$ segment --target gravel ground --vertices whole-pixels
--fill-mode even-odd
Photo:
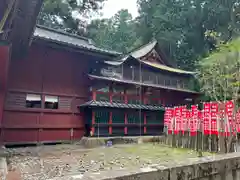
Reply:
[[[78,145],[61,145],[49,146],[8,149],[12,155],[8,158],[9,170],[16,170],[21,172],[22,180],[44,180],[56,177],[62,177],[63,175],[74,174],[83,174],[87,172],[97,172],[122,169],[126,168],[128,169],[142,167],[146,167],[153,164],[168,165],[172,163],[175,164],[185,160],[193,161],[197,160],[197,153],[193,151],[182,149],[174,149],[159,145],[150,144],[130,145],[118,145],[111,147],[102,147],[91,149],[85,149]],[[210,154],[204,153],[205,156]]]

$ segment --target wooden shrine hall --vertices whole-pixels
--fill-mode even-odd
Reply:
[[[161,52],[157,41],[155,40],[126,55],[121,55],[111,60],[97,61],[93,62],[88,75],[92,85],[91,84],[90,90],[92,97],[89,101],[79,106],[86,113],[85,118],[92,135],[97,136],[142,135],[158,135],[163,133],[163,125],[164,107],[182,104],[187,104],[189,99],[194,100],[197,94],[191,87],[194,79],[193,72],[184,71],[173,67],[173,66]]]
[[[121,53],[107,50],[96,47],[93,41],[87,38],[74,35],[35,25],[42,1],[37,0],[27,0],[11,6],[22,10],[20,15],[15,18],[14,13],[19,11],[8,11],[10,15],[2,29],[0,44],[0,138],[2,143],[7,144],[55,142],[78,140],[83,136],[100,136],[157,135],[163,133],[163,118],[165,106],[174,106],[193,102],[200,95],[191,87],[194,80],[194,73],[178,69],[162,52],[158,42],[154,40],[126,55]],[[27,17],[25,26],[19,26],[20,21]],[[26,3],[34,9],[24,8]],[[29,4],[28,1],[35,2]]]

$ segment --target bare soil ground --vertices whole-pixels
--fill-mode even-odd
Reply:
[[[50,146],[30,147],[24,148],[8,149],[12,155],[8,158],[9,170],[21,173],[21,180],[44,180],[56,177],[61,177],[65,175],[78,173],[83,174],[87,172],[98,172],[110,170],[116,170],[125,168],[132,169],[130,168],[146,167],[153,164],[167,165],[179,163],[182,161],[193,161],[198,160],[196,152],[184,149],[175,149],[156,144],[147,144],[117,145],[110,147],[102,147],[91,149],[86,149],[79,145],[60,145]],[[210,155],[209,153],[204,153],[204,157]]]

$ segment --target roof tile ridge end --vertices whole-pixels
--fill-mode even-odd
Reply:
[[[153,43],[155,43],[154,48],[157,44],[159,42],[155,39],[152,40],[148,42],[149,43],[144,44],[137,48],[132,50],[132,51],[126,54],[127,55],[131,55],[132,53],[142,49],[147,46]]]
[[[93,43],[93,40],[89,38],[82,36],[71,33],[65,32],[66,31],[56,29],[41,25],[36,25],[36,28],[38,28],[53,32],[57,33],[71,37],[73,37],[79,39],[85,40],[88,41],[88,44],[91,40]]]

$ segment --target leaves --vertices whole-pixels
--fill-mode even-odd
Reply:
[[[240,89],[240,52],[239,54],[240,46],[240,38],[226,44],[221,44],[216,51],[217,52],[212,53],[209,57],[204,59],[200,61],[199,66],[199,79],[201,84],[201,88],[203,92],[210,96],[212,100],[221,101],[232,99],[236,101],[238,100],[239,93]]]
[[[78,34],[82,34],[84,29],[83,28],[83,27],[86,22],[83,17],[86,16],[90,16],[91,12],[101,9],[103,0],[70,0],[44,0],[43,6],[38,18],[38,24],[42,25],[56,29],[60,29],[71,33]],[[82,17],[81,19],[77,17]]]
[[[214,1],[210,0],[170,0],[172,1],[164,0],[138,0],[140,8],[139,12],[140,14],[139,20],[144,28],[142,28],[141,36],[154,36],[161,44],[166,53],[170,58],[174,59],[180,67],[191,70],[196,67],[195,65],[197,60],[205,56],[216,48],[217,40],[212,37],[213,33],[206,37],[206,33],[212,32],[218,34],[220,39],[224,41],[228,40],[230,35],[231,29],[228,28],[231,23],[231,16],[232,6],[235,2],[235,0],[224,0],[226,1],[218,0]],[[146,41],[144,37],[142,41]]]
[[[141,43],[137,36],[136,31],[135,33],[136,25],[131,14],[126,10],[120,10],[116,15],[109,19],[98,20],[94,20],[89,24],[87,28],[88,36],[92,38],[96,43],[99,46],[103,48],[109,49],[121,52],[126,53],[130,51],[135,47],[141,45]]]

